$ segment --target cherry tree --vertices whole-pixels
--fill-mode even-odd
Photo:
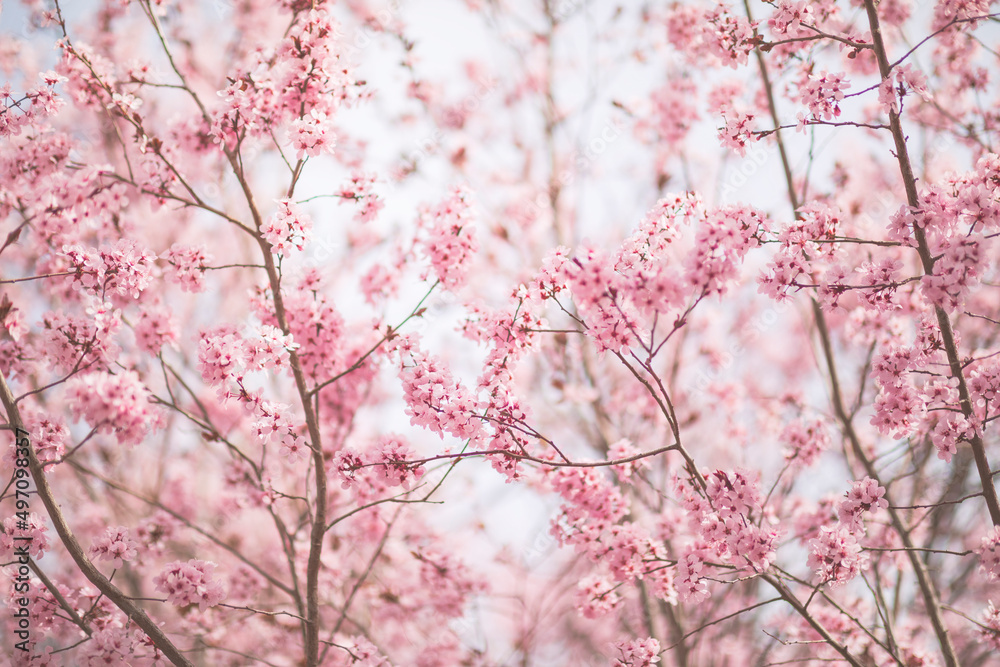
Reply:
[[[349,1],[23,0],[0,17],[0,147],[0,323],[0,390],[5,420],[0,530],[0,654],[12,665],[646,666],[727,664],[988,665],[1000,646],[1000,504],[996,491],[1000,381],[1000,157],[999,16],[985,0],[620,3],[591,0]]]

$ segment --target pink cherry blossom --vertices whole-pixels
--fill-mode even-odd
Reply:
[[[650,667],[660,662],[660,644],[656,639],[648,638],[643,640],[630,640],[616,643],[615,647],[619,654],[613,665],[617,667]]]
[[[1000,120],[991,4],[982,0],[888,0],[667,3],[455,2],[442,22],[376,0],[219,3],[22,1],[0,41],[0,372],[5,490],[0,496],[0,635],[17,665],[275,664],[355,666],[780,664],[985,665],[1000,644],[1000,621],[991,587],[1000,576],[1000,504],[993,492],[1000,411],[1000,268]]]
[[[67,384],[67,395],[70,407],[75,418],[84,420],[92,427],[101,432],[113,434],[120,445],[137,446],[150,432],[162,425],[162,414],[150,402],[150,393],[142,383],[137,373],[133,371],[125,371],[114,375],[103,373],[92,373],[72,379]]]
[[[809,467],[815,463],[818,458],[830,445],[830,439],[822,420],[814,420],[798,419],[787,424],[781,435],[781,441],[787,445],[784,451],[785,458],[795,466]]]
[[[18,561],[18,554],[24,553],[19,549],[26,549],[26,553],[32,558],[39,559],[50,549],[50,543],[48,535],[48,528],[43,517],[34,512],[27,515],[10,516],[3,520],[0,535],[0,556],[7,562]]]
[[[981,640],[994,650],[1000,650],[1000,610],[990,601],[987,608],[982,614],[983,624],[979,631]]]
[[[864,527],[862,516],[866,513],[876,514],[878,510],[888,507],[888,503],[884,498],[886,491],[876,480],[867,477],[860,481],[852,482],[852,488],[847,492],[845,500],[841,501],[838,511],[838,516],[841,524],[853,533],[864,533]]]
[[[723,147],[729,148],[742,157],[746,155],[747,147],[759,139],[755,129],[754,121],[755,117],[753,113],[731,109],[726,109],[723,113],[724,127],[719,130],[718,136]]]
[[[211,259],[203,247],[174,244],[169,250],[161,255],[161,259],[167,262],[165,274],[168,279],[178,284],[187,292],[199,292],[205,289],[204,271]]]
[[[815,120],[832,120],[840,116],[841,112],[839,102],[844,99],[844,91],[852,86],[850,82],[845,80],[845,73],[814,72],[804,71],[802,78],[799,83],[799,100],[809,111],[809,115]]]
[[[469,201],[470,194],[465,189],[455,188],[449,198],[434,207],[426,207],[421,211],[419,223],[425,234],[419,245],[421,251],[429,260],[436,279],[447,289],[456,290],[464,283],[468,267],[469,258],[476,253],[478,246],[475,234],[474,220]]]
[[[113,567],[117,569],[121,568],[124,562],[131,561],[136,557],[138,544],[129,537],[128,528],[121,526],[116,527],[109,527],[101,537],[95,540],[90,550],[91,557],[104,561],[111,561]]]
[[[848,527],[837,525],[821,527],[819,536],[810,542],[809,567],[813,568],[820,581],[835,586],[843,585],[854,578],[869,566],[869,557],[862,549],[855,536]]]
[[[262,228],[261,233],[264,238],[271,246],[273,253],[280,256],[287,256],[293,247],[299,251],[303,250],[311,235],[312,225],[311,218],[299,209],[296,204],[287,200],[280,200],[277,210]]]
[[[217,566],[213,563],[193,559],[186,562],[177,561],[168,564],[153,580],[156,590],[166,594],[170,603],[179,607],[197,604],[202,611],[219,603],[227,596],[220,582],[213,580],[213,573]]]
[[[336,135],[328,126],[327,116],[324,112],[314,108],[304,117],[294,120],[291,125],[292,142],[297,152],[297,156],[300,160],[303,156],[316,157],[325,152],[332,152],[336,142]]]
[[[979,556],[980,562],[980,569],[986,576],[988,580],[992,581],[1000,578],[1000,528],[994,527],[987,535],[982,538],[979,548],[976,551]]]
[[[577,608],[581,614],[587,618],[594,619],[599,618],[611,612],[621,604],[622,600],[616,591],[618,587],[611,581],[595,575],[591,575],[578,583],[576,592],[577,602]]]

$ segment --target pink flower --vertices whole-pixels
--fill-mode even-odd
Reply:
[[[202,332],[200,336],[198,358],[202,376],[205,381],[220,387],[232,379],[241,380],[247,364],[246,354],[247,350],[242,338],[233,325],[221,325],[212,329]]]
[[[185,607],[196,603],[202,611],[221,602],[227,596],[221,583],[212,579],[212,575],[216,566],[214,563],[193,559],[186,562],[175,561],[167,564],[160,574],[154,577],[155,590],[165,593],[170,603],[178,607]]]
[[[734,14],[725,5],[717,5],[712,9],[705,9],[677,4],[671,9],[667,18],[667,31],[670,42],[692,62],[698,62],[707,56],[711,59],[733,68],[746,63],[749,54],[754,48],[754,29],[757,24],[752,24],[744,18]]]
[[[609,460],[613,460],[627,458],[640,454],[642,452],[629,440],[624,438],[609,445],[607,456]],[[613,466],[615,472],[621,482],[624,483],[635,474],[637,470],[644,470],[649,468],[650,464],[649,460],[644,457],[635,461],[619,465]]]
[[[768,20],[768,25],[775,36],[781,38],[792,38],[808,36],[815,34],[802,25],[814,25],[816,21],[810,3],[804,0],[799,0],[792,2],[778,2],[772,15]]]
[[[818,419],[811,420],[799,419],[787,424],[779,439],[786,445],[784,452],[785,460],[791,462],[797,468],[805,468],[811,466],[830,445],[830,439],[822,420]]]
[[[378,213],[384,206],[384,201],[374,193],[373,189],[377,176],[373,173],[367,173],[354,169],[348,182],[341,187],[339,194],[342,204],[354,202],[360,205],[354,217],[356,221],[366,223],[375,219]]]
[[[844,91],[851,86],[850,82],[846,81],[844,72],[834,74],[824,71],[813,73],[810,69],[804,71],[798,85],[798,101],[805,106],[813,119],[828,121],[840,116],[841,112],[839,102],[844,99]],[[800,115],[800,127],[804,121]]]
[[[859,284],[871,288],[864,290],[861,294],[865,301],[875,309],[881,311],[894,310],[899,307],[893,300],[896,289],[898,272],[902,267],[902,262],[892,258],[884,258],[877,261],[863,263],[857,271],[862,276]]]
[[[21,410],[25,425],[31,435],[32,444],[39,460],[48,473],[54,466],[54,462],[59,461],[64,454],[69,436],[69,430],[59,418],[27,408],[22,407]],[[4,460],[14,464],[13,455],[15,451],[14,442],[12,439],[9,460],[6,456]]]
[[[369,457],[371,463],[375,464],[374,469],[379,478],[390,487],[401,486],[408,491],[412,482],[419,479],[425,471],[422,466],[409,464],[406,460],[414,458],[414,453],[407,443],[399,436],[388,435],[382,437]]]
[[[298,348],[300,362],[307,375],[316,380],[325,380],[342,368],[338,365],[343,363],[345,326],[343,318],[326,297],[324,291],[319,289],[316,280],[321,275],[313,269],[306,272],[302,280],[291,289],[285,298],[285,307],[291,339]],[[278,322],[270,308],[260,307],[257,312],[264,323],[276,327]],[[285,338],[285,348],[291,348],[290,342]]]
[[[292,247],[300,251],[303,250],[311,234],[312,226],[311,218],[299,210],[294,203],[286,199],[278,201],[278,210],[261,229],[261,234],[271,246],[272,253],[279,256],[287,256]]]
[[[679,597],[682,602],[690,602],[696,604],[708,598],[709,594],[706,581],[701,575],[704,568],[704,562],[702,556],[695,551],[688,551],[678,561],[675,582]]]
[[[810,555],[807,563],[816,573],[823,582],[835,586],[844,584],[857,576],[863,570],[868,569],[869,561],[867,553],[863,552],[854,534],[847,527],[839,525],[821,527],[819,536],[810,542]]]
[[[627,300],[618,295],[627,284],[623,277],[615,272],[612,258],[595,249],[585,247],[580,256],[561,264],[560,278],[568,285],[581,312],[585,317],[588,334],[596,343],[600,351],[617,351],[631,344],[639,327],[637,313]]]
[[[996,608],[991,600],[989,601],[987,609],[985,610],[982,617],[983,621],[979,633],[981,640],[989,646],[995,651],[1000,651],[1000,609]]]
[[[336,135],[332,130],[327,114],[318,109],[313,108],[304,116],[293,121],[290,132],[293,145],[297,152],[297,158],[301,159],[306,156],[316,157],[325,152],[332,153],[336,142]]]
[[[203,246],[185,246],[176,243],[160,257],[167,262],[165,275],[168,280],[180,285],[182,289],[187,292],[197,293],[205,290],[204,272],[208,264],[212,259]]]
[[[757,476],[744,471],[738,470],[732,473],[716,470],[707,476],[707,488],[705,492],[711,502],[713,508],[722,516],[745,515],[754,510],[759,509],[760,496]]]
[[[90,551],[91,558],[96,558],[103,561],[111,561],[114,568],[120,569],[125,561],[130,561],[136,557],[138,544],[129,537],[128,529],[122,525],[117,527],[110,527],[99,537],[95,539]]]
[[[659,661],[660,644],[656,639],[647,638],[616,642],[614,645],[621,656],[615,660],[612,667],[650,667]]]
[[[725,125],[718,133],[722,146],[733,149],[736,153],[742,157],[746,155],[747,146],[759,140],[759,135],[755,133],[753,121],[755,117],[752,113],[727,108],[723,113]]]
[[[922,276],[922,290],[930,301],[950,311],[956,310],[962,306],[970,289],[976,285],[985,268],[984,263],[986,259],[982,246],[984,241],[981,235],[974,234],[967,237],[945,240],[942,256],[934,263],[933,274]]]
[[[349,448],[343,448],[335,454],[331,463],[332,468],[340,479],[342,488],[347,489],[351,488],[355,483],[364,469],[365,463],[361,456]]]
[[[391,667],[390,663],[385,657],[381,655],[377,647],[363,636],[353,637],[350,643],[350,651],[352,655],[351,663],[351,667]]]
[[[915,69],[909,64],[903,64],[895,67],[887,78],[882,81],[879,86],[879,103],[886,114],[893,113],[900,114],[901,107],[900,102],[906,95],[909,90],[915,92],[927,101],[931,98],[926,86],[926,78],[922,73]]]
[[[846,499],[841,502],[838,511],[840,523],[853,533],[864,533],[864,525],[861,516],[866,512],[876,513],[880,509],[888,508],[888,503],[884,498],[886,489],[878,485],[876,480],[866,477],[863,480],[852,482],[852,489],[846,493]]]
[[[967,441],[973,437],[973,430],[971,425],[963,415],[950,414],[938,421],[931,433],[931,439],[937,451],[938,458],[950,463],[957,450],[958,442]]]
[[[85,667],[127,667],[133,663],[133,642],[124,628],[109,626],[93,632],[86,643],[84,649],[84,660],[81,664]]]
[[[163,416],[150,402],[151,395],[134,371],[129,370],[113,375],[105,373],[93,373],[75,377],[67,383],[67,396],[70,408],[75,418],[84,420],[99,431],[114,434],[120,444],[133,446],[141,442],[151,431],[160,426]]]
[[[637,131],[646,134],[651,134],[670,147],[680,145],[699,116],[697,108],[693,102],[695,98],[695,86],[693,81],[685,79],[677,79],[653,91],[650,97],[651,107],[649,118],[641,118],[637,124]]]
[[[696,233],[694,249],[688,254],[684,264],[688,283],[697,290],[709,295],[722,295],[738,276],[740,267],[747,254],[751,249],[759,246],[770,224],[765,214],[747,205],[721,206],[709,212]]]
[[[446,289],[455,291],[465,283],[470,257],[477,252],[478,248],[469,201],[469,193],[464,189],[456,187],[448,199],[433,208],[425,208],[421,211],[418,223],[424,233],[423,239],[417,244],[421,251],[430,261],[435,276]]]
[[[904,438],[916,432],[926,413],[926,405],[914,387],[908,383],[884,385],[876,398],[874,406],[876,412],[869,422],[883,435],[891,434],[894,438]]]
[[[435,612],[446,617],[460,616],[469,598],[476,593],[486,590],[486,584],[471,575],[467,567],[454,555],[433,549],[424,548],[410,553],[420,562],[419,577],[420,590],[427,592],[429,606]]]
[[[36,560],[41,558],[49,550],[50,546],[47,534],[48,528],[44,518],[33,511],[25,517],[25,512],[21,512],[17,515],[9,517],[3,520],[2,527],[0,531],[0,561],[7,563],[17,560],[15,548],[20,547],[26,547],[28,555]]]
[[[604,616],[614,610],[621,604],[622,600],[616,591],[619,587],[606,578],[599,575],[589,575],[577,584],[576,597],[576,608],[585,618],[594,619]]]
[[[416,345],[417,338],[400,336],[394,341],[400,353],[400,367],[399,378],[402,384],[406,406],[405,411],[412,425],[421,426],[441,435],[449,433],[460,439],[474,438],[480,434],[482,422],[474,416],[476,404],[475,396],[462,384],[454,380],[448,368],[438,359],[421,351]]]
[[[311,452],[305,440],[294,433],[287,433],[282,436],[279,454],[287,459],[290,464],[294,464],[307,458]]]
[[[168,543],[174,536],[179,524],[178,519],[160,509],[153,515],[140,520],[135,528],[135,537],[140,548],[138,557],[142,558],[148,554],[154,556],[162,554]]]
[[[308,445],[302,440],[299,434],[299,428],[293,418],[293,413],[288,405],[255,398],[246,401],[246,406],[255,418],[249,428],[259,443],[265,445],[277,439],[281,445],[279,453],[293,463],[307,456],[309,451]]]
[[[1000,579],[1000,527],[993,527],[982,539],[979,548],[975,550],[980,559],[980,568],[990,582]]]
[[[262,324],[258,330],[258,338],[249,338],[243,340],[246,365],[249,370],[267,370],[286,367],[289,357],[289,352],[299,347],[292,335],[285,335],[277,327],[267,324]]]
[[[388,268],[385,264],[376,263],[361,278],[360,285],[361,291],[367,303],[374,306],[384,302],[389,297],[395,294],[398,289],[400,281],[400,272],[394,268]]]
[[[142,309],[138,321],[134,326],[136,341],[142,350],[154,356],[160,352],[164,345],[176,345],[179,338],[177,326],[172,317],[171,311],[163,307],[150,307]]]
[[[153,261],[157,258],[140,247],[132,239],[120,239],[112,245],[104,247],[100,250],[86,249],[78,245],[63,247],[63,251],[68,257],[73,268],[76,272],[76,279],[87,290],[100,297],[111,296],[136,298],[151,284]]]

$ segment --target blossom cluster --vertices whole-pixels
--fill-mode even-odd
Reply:
[[[141,248],[133,239],[120,239],[112,245],[98,250],[85,248],[79,245],[63,246],[63,252],[69,260],[71,268],[75,273],[74,277],[84,289],[102,298],[123,297],[138,298],[141,292],[149,286],[152,280],[152,269],[156,256]]]
[[[791,39],[810,36],[816,33],[809,30],[806,26],[815,25],[816,17],[811,3],[806,0],[799,0],[791,2],[775,2],[775,9],[767,22],[771,32],[776,36]]]
[[[230,83],[220,94],[224,102],[215,113],[211,130],[212,136],[230,150],[235,150],[245,137],[264,137],[280,126],[287,127],[288,138],[300,159],[332,152],[337,142],[333,122],[340,105],[358,100],[361,84],[354,79],[351,70],[344,61],[342,45],[337,38],[340,33],[338,25],[324,8],[313,8],[296,23],[273,52],[260,49],[251,52],[243,69],[229,77]]]
[[[1000,579],[1000,527],[994,527],[982,539],[979,548],[975,551],[979,555],[980,563],[980,569],[986,576],[988,580],[993,581]]]
[[[754,48],[754,32],[756,25],[735,14],[725,4],[719,3],[711,8],[702,8],[689,5],[675,5],[669,12],[666,19],[668,38],[673,46],[688,58],[693,60],[704,57],[711,57],[721,64],[734,68],[746,64],[749,54]]]
[[[44,554],[50,550],[50,544],[48,536],[48,527],[44,518],[33,511],[25,517],[23,511],[20,516],[12,516],[3,520],[0,532],[0,557],[5,562],[13,562],[17,560],[15,548],[27,548],[28,555],[36,560],[42,558]]]
[[[612,667],[651,667],[660,662],[660,643],[654,638],[645,638],[618,642],[614,645],[620,655],[615,660]]]
[[[871,375],[876,380],[879,390],[874,406],[876,412],[870,422],[883,434],[892,434],[896,437],[904,437],[916,431],[926,412],[926,405],[910,378],[908,372],[915,363],[915,350],[909,347],[899,346],[892,346],[877,355],[872,365]]]
[[[112,433],[120,444],[134,446],[143,441],[149,433],[163,423],[163,414],[150,403],[151,395],[135,371],[128,370],[114,375],[101,372],[94,372],[72,378],[67,383],[66,393],[70,409],[76,419],[83,419],[99,432]]]
[[[339,478],[344,489],[354,488],[358,493],[366,498],[377,496],[389,488],[398,487],[409,490],[414,482],[420,479],[425,471],[422,465],[410,463],[415,457],[414,449],[400,436],[391,434],[379,437],[373,446],[363,453],[359,453],[348,447],[339,450],[333,458],[332,467]]]
[[[293,247],[299,251],[303,250],[310,237],[312,228],[312,221],[310,217],[299,209],[297,205],[287,199],[279,200],[277,210],[262,227],[261,234],[270,245],[273,253],[278,256],[287,256]]]
[[[930,99],[926,84],[926,77],[919,71],[909,64],[903,64],[895,67],[890,75],[880,83],[878,91],[878,99],[882,109],[887,114],[899,114],[901,110],[902,99],[911,91],[916,93],[926,100]]]
[[[758,475],[746,470],[738,470],[730,472],[717,470],[705,475],[706,486],[701,494],[687,483],[677,479],[676,487],[689,514],[688,523],[696,528],[708,552],[724,562],[733,563],[737,568],[758,572],[765,572],[774,561],[778,531],[762,522],[762,509]],[[687,566],[696,570],[679,579],[695,582],[700,578],[694,575],[701,569],[689,559]]]
[[[303,371],[316,383],[323,382],[340,371],[349,350],[345,348],[344,338],[346,333],[344,319],[324,290],[325,280],[321,271],[314,267],[305,271],[297,281],[291,283],[288,295],[284,297],[285,316],[290,336],[295,342]],[[256,313],[264,324],[277,329],[278,321],[268,290],[260,290],[251,303]]]
[[[679,195],[661,199],[613,255],[586,246],[573,258],[565,248],[559,248],[548,256],[532,287],[543,299],[555,298],[562,290],[568,289],[580,313],[588,335],[601,351],[617,352],[637,342],[648,323],[682,306],[688,298],[723,294],[738,276],[743,260],[751,249],[760,245],[769,228],[769,220],[761,211],[748,206],[724,206],[707,210],[695,196]],[[689,225],[696,227],[686,255],[678,267],[671,251],[683,228]]]
[[[273,325],[263,324],[258,327],[255,337],[245,338],[235,325],[224,324],[202,332],[199,339],[199,363],[203,380],[217,387],[228,387],[233,383],[241,383],[248,372],[283,368],[287,366],[289,351],[299,347],[291,334],[285,335]]]
[[[839,102],[844,99],[844,91],[851,86],[844,73],[831,73],[824,71],[817,73],[805,69],[798,84],[798,101],[807,108],[812,119],[819,121],[828,121],[840,116],[841,112]],[[798,116],[800,129],[806,124],[807,116],[801,112]]]
[[[88,318],[78,317],[59,312],[47,313],[42,320],[43,332],[39,347],[45,352],[47,361],[50,366],[67,372],[79,366],[84,366],[99,360],[107,363],[117,357],[118,348],[113,337],[122,329],[121,312],[107,304],[91,308]]]
[[[430,262],[435,277],[446,289],[454,291],[460,288],[465,283],[469,267],[469,260],[477,252],[478,248],[470,202],[470,195],[465,189],[455,188],[448,198],[436,206],[423,208],[420,213],[418,224],[424,234],[417,245],[421,252]]]
[[[168,563],[160,573],[153,580],[156,590],[166,594],[170,603],[179,607],[197,605],[202,611],[219,603],[226,598],[226,592],[221,583],[213,578],[216,563],[192,559],[185,562],[177,561]]]
[[[384,202],[374,191],[374,185],[376,181],[376,174],[354,170],[350,177],[340,189],[338,194],[342,199],[342,203],[356,202],[359,206],[353,219],[358,222],[365,223],[373,221],[384,206]]]
[[[760,137],[754,129],[754,123],[755,115],[751,112],[735,108],[727,108],[723,112],[724,127],[719,130],[718,136],[723,147],[729,148],[742,157],[746,155],[747,147],[754,142],[759,141]]]
[[[832,242],[842,225],[842,213],[837,207],[817,202],[802,207],[796,219],[777,232],[777,238],[781,246],[766,270],[758,278],[759,291],[776,300],[786,299],[794,289],[804,286],[799,282],[800,276],[819,273],[813,266],[821,258],[828,257],[833,250]]]
[[[480,432],[482,422],[476,416],[477,401],[473,393],[460,382],[456,381],[445,363],[420,349],[420,337],[415,335],[399,335],[392,343],[390,350],[399,357],[399,375],[406,403],[406,413],[410,418],[411,424],[421,426],[443,436],[446,432],[460,439],[476,438]]]
[[[22,410],[22,416],[26,427],[32,435],[32,442],[37,458],[47,472],[51,470],[56,462],[60,461],[66,450],[66,444],[69,438],[69,428],[56,416],[39,412],[31,408]],[[16,442],[12,442],[10,463],[13,464],[13,456]]]
[[[810,554],[808,563],[822,582],[835,586],[845,584],[869,567],[870,560],[859,541],[866,533],[863,516],[868,513],[874,514],[889,506],[884,498],[885,490],[876,480],[867,477],[862,480],[852,482],[852,487],[838,507],[838,520],[835,524],[822,526],[817,537],[809,541]]]
[[[64,105],[65,101],[55,93],[55,86],[68,79],[53,71],[46,71],[38,74],[42,82],[19,98],[14,97],[10,83],[4,83],[0,88],[0,138],[18,136],[27,128],[31,128],[45,117],[53,115]]]
[[[786,446],[784,453],[785,459],[797,467],[805,468],[811,466],[830,445],[830,439],[822,420],[818,419],[811,420],[797,419],[787,423],[782,432],[780,439]]]
[[[672,604],[676,603],[678,595],[672,570],[664,565],[668,560],[665,546],[638,523],[623,520],[629,508],[628,501],[602,471],[592,467],[580,469],[561,467],[546,472],[547,483],[564,499],[559,512],[552,520],[551,531],[560,544],[570,545],[600,567],[599,571],[579,582],[576,593],[576,608],[586,618],[596,618],[611,612],[623,601],[621,586],[642,579],[649,591],[659,599]]]
[[[203,246],[188,246],[176,243],[159,257],[167,263],[165,275],[168,280],[181,286],[182,290],[193,293],[202,292],[205,288],[204,271],[212,258]]]
[[[114,568],[118,569],[122,567],[124,562],[131,561],[136,557],[138,544],[130,538],[128,528],[123,526],[108,528],[102,535],[95,540],[90,550],[90,556],[99,560],[111,562]]]

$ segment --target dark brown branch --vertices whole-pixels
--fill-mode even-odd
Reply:
[[[183,667],[195,667],[172,642],[155,622],[96,568],[86,555],[67,522],[56,500],[29,438],[23,438],[27,443],[29,469],[34,480],[38,496],[42,501],[61,541],[83,575],[130,619],[136,623],[171,663]],[[0,397],[6,412],[8,423],[14,427],[16,436],[27,432],[12,394],[3,375],[0,373]]]
[[[952,377],[957,380],[961,408],[964,416],[971,422],[975,421],[970,395],[960,360],[950,317],[941,306],[935,304],[935,313],[942,336],[942,344],[946,353]],[[916,180],[910,160],[900,117],[895,111],[890,110],[889,114],[891,131],[895,146],[895,153],[905,188],[908,206],[917,210],[920,205],[916,184]],[[982,437],[977,428],[970,442],[990,516],[994,526],[1000,526],[1000,502],[990,473],[991,469]],[[873,0],[866,0],[865,4],[871,29],[881,76],[884,81],[890,77],[893,65],[889,63],[879,24],[878,14]],[[925,275],[933,275],[934,262],[924,230],[919,224],[913,224],[913,232],[922,266]]]

